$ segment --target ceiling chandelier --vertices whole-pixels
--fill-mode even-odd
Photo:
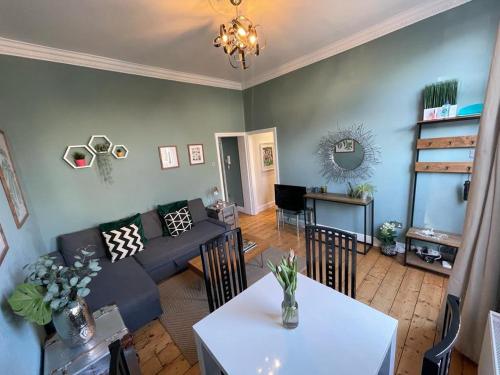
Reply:
[[[215,47],[223,47],[224,52],[228,55],[229,61],[233,68],[237,68],[240,66],[244,69],[249,68],[249,57],[252,55],[258,56],[261,48],[259,44],[259,39],[257,33],[256,26],[247,18],[239,14],[237,6],[241,4],[242,0],[230,0],[231,4],[236,7],[236,17],[226,24],[221,24],[219,30],[219,34],[213,41]]]

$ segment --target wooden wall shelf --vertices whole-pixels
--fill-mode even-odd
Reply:
[[[471,162],[416,162],[415,165],[415,171],[418,172],[441,173],[472,173],[472,169],[473,163]]]
[[[420,125],[425,124],[446,123],[448,122],[467,121],[480,119],[481,115],[479,113],[478,115],[460,116],[447,118],[432,120],[425,120],[419,121],[416,123]]]
[[[419,139],[417,142],[417,149],[435,149],[458,148],[475,148],[477,141],[477,136],[473,135],[473,136],[442,137],[438,138],[429,138]]]

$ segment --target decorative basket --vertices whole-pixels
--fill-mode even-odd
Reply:
[[[392,245],[382,245],[381,248],[381,253],[387,256],[394,256],[397,254],[396,245],[394,244],[390,244]]]

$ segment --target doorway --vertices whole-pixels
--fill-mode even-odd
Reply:
[[[276,128],[272,128],[249,132],[227,133],[216,133],[215,136],[219,167],[221,198],[226,201],[235,203],[240,211],[251,215],[255,215],[264,210],[274,206],[274,184],[279,182],[279,168],[276,135]]]

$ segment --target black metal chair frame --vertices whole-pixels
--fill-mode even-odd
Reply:
[[[459,298],[453,295],[448,295],[447,300],[444,318],[442,337],[441,341],[432,348],[425,352],[422,367],[422,375],[444,375],[448,374],[452,351],[458,337],[460,326],[460,321]]]
[[[333,228],[321,226],[307,225],[305,230],[306,236],[306,253],[307,275],[315,280],[349,296],[349,278],[351,283],[350,296],[355,299],[356,295],[356,278],[357,238],[355,234]],[[325,274],[323,274],[323,259],[326,262],[325,267]],[[349,276],[349,263],[350,263],[351,274]],[[349,262],[349,254],[352,262]],[[344,261],[344,267],[341,266]],[[317,262],[319,267],[315,266]],[[324,250],[325,259],[323,255]]]
[[[243,248],[243,241],[240,227],[235,229],[228,231],[208,241],[200,246],[200,251],[210,312],[212,312],[227,302],[247,288],[247,281]]]
[[[110,360],[109,375],[130,375],[130,373],[123,348],[120,340],[113,341],[108,347],[110,352]]]

